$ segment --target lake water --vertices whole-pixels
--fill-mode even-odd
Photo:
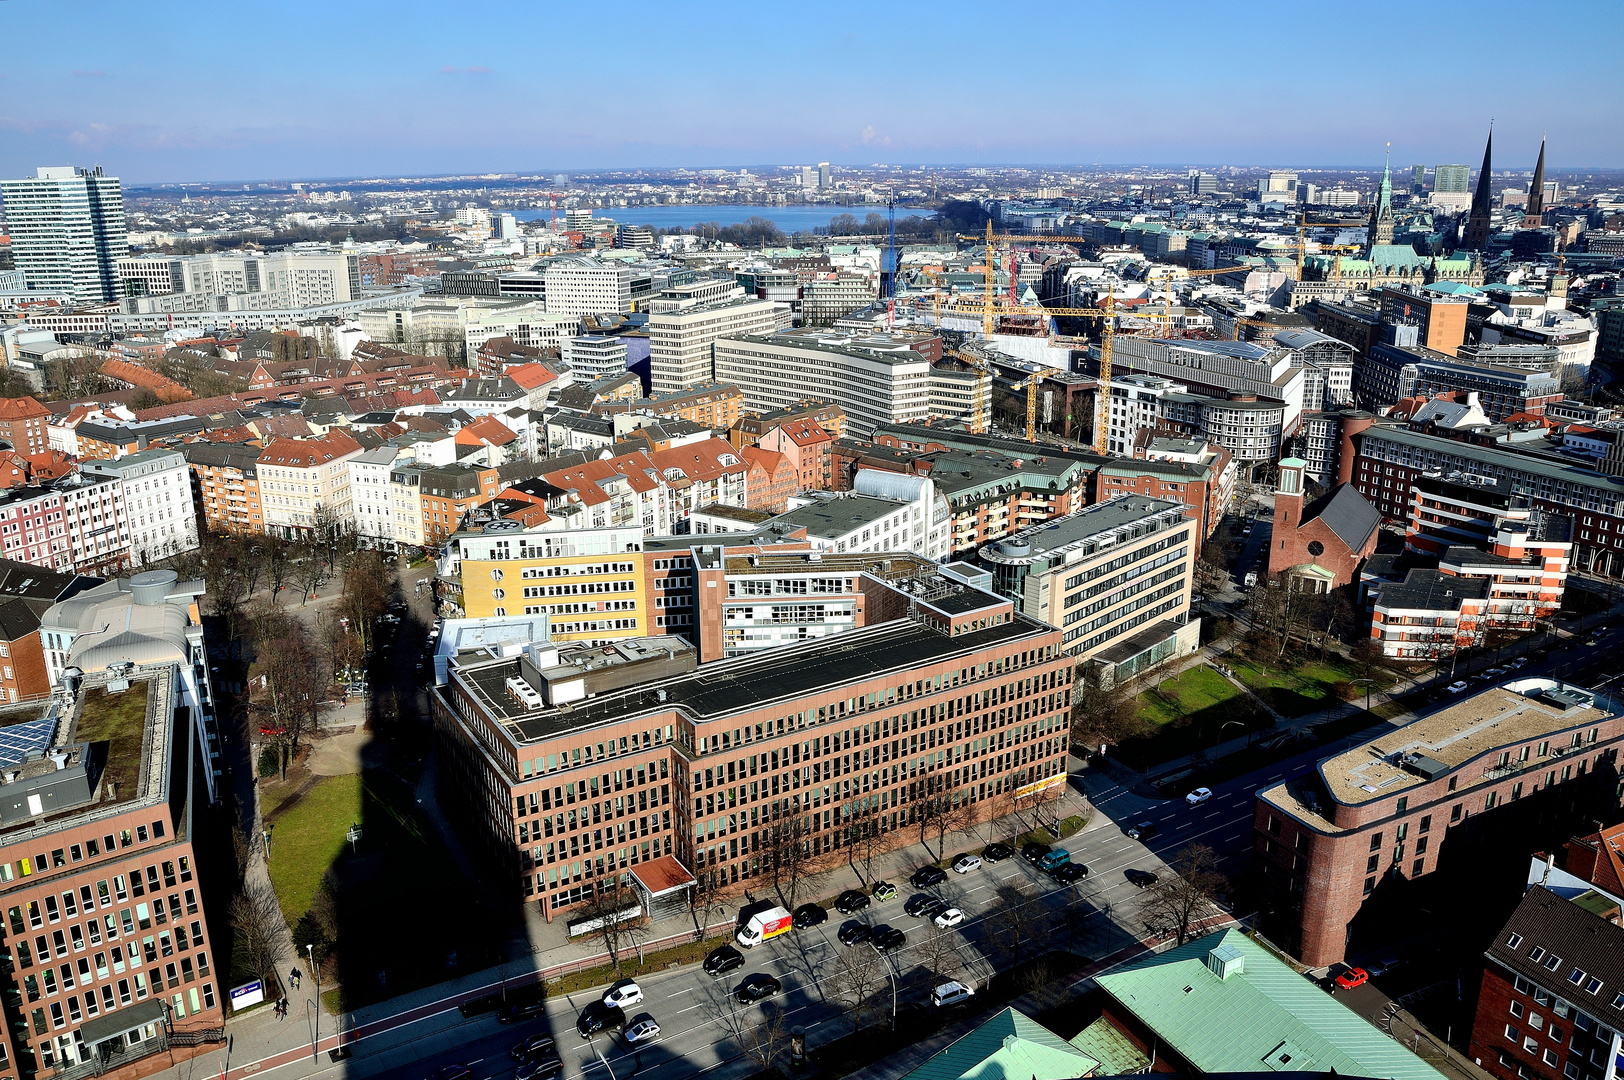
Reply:
[[[885,207],[708,205],[686,206],[661,205],[594,209],[594,217],[610,219],[623,224],[666,228],[690,228],[697,224],[714,222],[724,226],[741,224],[751,217],[761,217],[772,221],[788,235],[828,227],[831,217],[850,212],[861,223],[869,212],[885,213]],[[551,209],[516,211],[514,216],[521,221],[544,220],[551,218]],[[922,209],[898,207],[898,219],[913,215],[928,217],[934,212]]]

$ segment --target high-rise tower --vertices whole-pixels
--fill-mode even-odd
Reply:
[[[105,176],[99,166],[88,170],[66,166],[37,168],[35,178],[0,180],[0,191],[16,264],[29,289],[70,294],[81,302],[104,303],[121,298],[115,263],[128,255],[128,235],[119,179]]]
[[[1392,185],[1389,161],[1384,167],[1383,176],[1379,188],[1377,201],[1372,209],[1368,229],[1367,248],[1393,244],[1394,222],[1391,204]]]
[[[1491,126],[1469,214],[1463,246],[1466,250],[1483,251],[1487,246],[1490,222],[1492,132]]]
[[[1545,186],[1544,176],[1545,141],[1543,137],[1531,185],[1529,189],[1526,211],[1522,226],[1526,228],[1540,228],[1542,224]]]

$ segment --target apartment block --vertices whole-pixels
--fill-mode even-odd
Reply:
[[[548,643],[512,657],[459,656],[430,700],[445,759],[443,796],[467,836],[511,875],[516,894],[538,901],[549,918],[591,898],[612,877],[632,887],[650,912],[685,902],[695,885],[722,896],[767,887],[776,866],[785,873],[784,845],[799,844],[795,873],[834,865],[857,837],[909,829],[937,799],[970,806],[978,819],[1004,815],[1037,793],[1064,784],[1071,664],[1058,649],[1058,631],[1013,613],[1007,604],[990,615],[979,608],[942,627],[901,617],[788,650],[771,650],[700,665],[671,638],[624,642],[588,655]]]
[[[1616,763],[1624,726],[1619,703],[1602,694],[1547,678],[1518,679],[1463,699],[1385,735],[1332,756],[1312,770],[1257,793],[1254,817],[1254,854],[1269,936],[1308,965],[1318,967],[1342,962],[1349,949],[1359,949],[1361,929],[1387,937],[1377,927],[1467,889],[1477,868],[1474,849],[1523,850],[1571,835],[1574,827],[1599,815],[1617,818]],[[1454,876],[1433,876],[1449,868],[1448,852],[1461,849]]]
[[[244,533],[264,532],[265,527],[260,495],[257,467],[260,451],[258,447],[198,442],[184,445],[181,449],[191,473],[195,504],[201,511],[204,528],[215,532]]]
[[[131,565],[140,566],[197,548],[199,543],[198,525],[190,473],[185,456],[176,449],[149,449],[111,461],[85,461],[81,467],[81,476],[93,483],[98,477],[116,481],[122,486],[124,510],[129,524],[129,556]]]
[[[49,434],[47,428],[54,414],[33,397],[18,398],[0,399],[0,439],[10,443],[12,448],[25,455],[41,454],[49,449]]]
[[[348,461],[363,452],[361,445],[343,431],[334,429],[322,437],[302,440],[276,439],[264,447],[257,464],[267,532],[290,538],[300,535],[327,521],[347,524],[353,519],[353,498],[350,491]]]

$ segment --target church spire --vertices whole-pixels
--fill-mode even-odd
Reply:
[[[1393,244],[1394,226],[1391,204],[1391,196],[1392,190],[1390,164],[1390,144],[1382,178],[1379,187],[1377,201],[1372,210],[1368,229],[1367,248]]]
[[[1542,133],[1542,141],[1531,185],[1529,191],[1526,211],[1523,223],[1523,228],[1538,228],[1542,226],[1544,195],[1545,138]]]
[[[1487,245],[1490,213],[1491,189],[1492,121],[1468,219],[1463,247],[1469,250],[1482,251]]]

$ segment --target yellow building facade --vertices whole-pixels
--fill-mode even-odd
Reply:
[[[447,554],[461,587],[464,616],[472,618],[526,614],[548,614],[553,642],[606,642],[656,633],[640,555],[643,536],[640,528],[617,528],[552,532],[507,528],[516,522],[495,522],[485,527],[459,531],[450,541]]]

